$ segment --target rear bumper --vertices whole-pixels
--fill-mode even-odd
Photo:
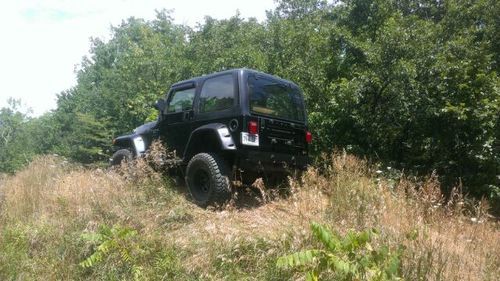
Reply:
[[[308,155],[295,155],[282,153],[278,153],[255,151],[238,151],[238,165],[241,169],[256,172],[262,172],[266,173],[273,172],[287,172],[293,170],[306,170],[310,160]]]

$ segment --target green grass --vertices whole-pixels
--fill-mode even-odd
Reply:
[[[375,228],[379,233],[369,246],[375,249],[398,249],[401,245],[405,250],[401,253],[398,273],[407,280],[498,280],[500,276],[499,224],[490,221],[481,205],[474,205],[476,209],[462,209],[469,204],[458,196],[454,202],[445,204],[439,192],[439,183],[432,177],[425,181],[418,183],[402,179],[396,182],[377,177],[366,163],[348,155],[332,155],[321,173],[313,169],[309,170],[300,181],[291,182],[292,193],[275,197],[265,204],[255,199],[260,193],[242,189],[233,204],[222,210],[204,210],[191,203],[188,195],[183,188],[173,186],[169,179],[154,172],[144,163],[137,163],[134,170],[110,171],[84,168],[66,164],[54,157],[43,157],[36,160],[24,170],[6,178],[0,184],[0,280],[286,280],[303,278],[302,268],[276,267],[279,258],[309,249],[325,250],[324,245],[316,240],[309,223],[316,221],[343,237]],[[335,270],[326,269],[319,277],[328,280],[336,280]]]

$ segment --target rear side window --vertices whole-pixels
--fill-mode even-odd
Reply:
[[[193,105],[193,102],[195,94],[195,88],[189,88],[191,89],[186,89],[182,90],[174,91],[171,95],[170,101],[167,108],[167,113],[179,112],[191,110]]]
[[[232,74],[227,74],[208,79],[204,83],[201,91],[200,98],[200,113],[219,111],[233,107],[235,94],[234,87],[234,80]]]

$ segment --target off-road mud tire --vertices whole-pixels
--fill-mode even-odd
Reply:
[[[118,166],[124,161],[130,161],[133,159],[133,155],[131,151],[127,149],[120,149],[114,153],[110,161],[110,165],[113,166]]]
[[[213,206],[221,206],[229,200],[231,196],[231,182],[229,177],[230,173],[225,161],[216,154],[206,153],[198,153],[189,162],[187,167],[185,179],[189,190],[196,204],[202,207]]]

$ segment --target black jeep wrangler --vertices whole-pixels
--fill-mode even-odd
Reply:
[[[158,139],[170,150],[175,150],[177,158],[168,160],[176,162],[196,203],[201,206],[213,204],[222,204],[230,198],[232,182],[238,180],[248,185],[258,178],[278,180],[283,179],[292,171],[304,170],[308,163],[308,146],[312,140],[312,136],[307,127],[307,119],[302,92],[294,83],[263,73],[248,69],[233,69],[175,83],[168,92],[164,100],[159,100],[155,106],[159,113],[158,120],[136,128],[132,134],[118,137],[113,141],[116,151],[111,159],[111,164],[119,164],[122,160],[141,156],[147,151],[153,140]]]

